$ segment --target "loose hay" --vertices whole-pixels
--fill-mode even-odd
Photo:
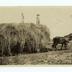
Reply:
[[[45,26],[40,24],[38,25],[32,23],[28,23],[20,24],[22,23],[18,24],[10,23],[9,24],[3,23],[4,24],[0,24],[0,33],[4,38],[7,42],[7,44],[5,45],[8,49],[8,51],[9,55],[13,55],[21,53],[33,53],[37,52],[37,49],[45,48],[45,46],[49,43],[50,39],[50,34],[49,29]],[[2,40],[4,39],[0,40],[4,42],[1,44],[6,44],[4,43],[6,42]],[[1,45],[3,48],[4,45],[3,46]]]

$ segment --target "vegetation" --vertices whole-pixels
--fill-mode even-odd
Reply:
[[[56,65],[54,64],[59,65],[67,65],[65,64],[71,65],[72,63],[72,50],[62,50],[64,51],[60,50],[62,51],[51,51],[43,53],[29,54],[25,54],[23,55],[21,54],[17,56],[4,57],[0,60],[2,60],[1,65]]]

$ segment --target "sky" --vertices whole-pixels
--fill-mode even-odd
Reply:
[[[40,23],[47,26],[50,30],[51,38],[52,38],[56,36],[61,36],[68,35],[66,34],[72,33],[72,7],[67,6],[69,7],[64,6],[66,7],[59,6],[61,7],[55,6],[56,7],[52,6],[51,7],[47,6],[40,6],[42,7],[36,6],[29,6],[25,7],[27,6],[20,7],[16,6],[18,7],[11,6],[13,7],[10,6],[6,7],[2,6],[4,7],[0,7],[0,23],[12,23],[10,22],[15,23],[20,23],[22,20],[21,13],[25,14],[24,15],[24,21],[27,23],[36,23],[36,14],[40,14]]]

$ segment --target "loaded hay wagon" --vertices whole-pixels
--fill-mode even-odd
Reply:
[[[1,40],[0,38],[1,44],[1,50],[2,48],[5,52],[6,47],[8,50],[7,50],[10,56],[11,55],[21,54],[24,53],[22,54],[27,53],[32,53],[41,52],[45,52],[46,49],[46,53],[48,51],[46,47],[46,46],[50,41],[50,34],[49,30],[46,26],[39,24],[30,23],[26,23],[22,24],[24,23],[15,24],[11,23],[12,24],[8,23],[10,24],[2,24],[4,25],[0,24],[1,28],[0,29],[0,33],[4,36],[1,38],[0,36]]]

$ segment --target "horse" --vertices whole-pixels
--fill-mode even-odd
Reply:
[[[61,51],[64,45],[64,49],[65,47],[66,49],[69,42],[65,37],[55,37],[54,36],[53,41],[52,47],[55,48],[56,48],[58,44],[61,44]]]

